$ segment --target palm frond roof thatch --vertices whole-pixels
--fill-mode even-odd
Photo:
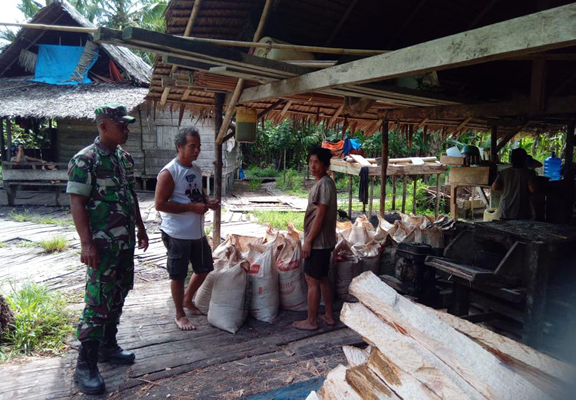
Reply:
[[[0,78],[0,117],[51,118],[71,118],[80,119],[85,118],[94,119],[94,109],[101,104],[110,103],[123,103],[130,111],[142,103],[149,89],[136,87],[129,83],[92,83],[87,85],[69,86],[51,85],[27,81],[27,76],[18,78]]]

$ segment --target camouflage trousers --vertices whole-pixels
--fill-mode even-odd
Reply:
[[[87,267],[85,298],[85,306],[77,330],[77,336],[80,341],[103,339],[106,325],[118,325],[126,296],[133,287],[134,275],[134,249],[115,251],[111,250],[101,251],[98,269]]]

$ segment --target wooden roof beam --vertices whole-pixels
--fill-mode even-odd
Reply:
[[[390,120],[411,119],[421,119],[426,118],[443,120],[482,117],[509,116],[556,114],[568,114],[576,112],[576,96],[565,96],[567,97],[548,98],[545,109],[540,112],[531,109],[531,100],[527,99],[508,102],[492,103],[488,103],[469,105],[442,106],[436,107],[417,107],[387,111],[386,115]]]
[[[477,64],[513,56],[566,47],[576,44],[576,3],[540,12],[423,43],[398,50],[309,73],[301,76],[246,89],[240,99],[241,103],[251,102],[309,92],[314,92],[340,86],[395,78],[458,67]]]
[[[195,0],[190,16],[185,29],[184,36],[189,36],[191,32],[198,15],[200,7],[202,0]],[[161,106],[164,106],[166,104],[171,88],[166,86],[163,91],[161,98]],[[178,67],[176,64],[172,65],[170,73],[175,73]]]
[[[496,146],[496,153],[500,152],[501,149],[515,136],[519,133],[523,131],[529,124],[529,122],[526,122],[525,124],[518,128],[510,132],[502,139],[500,141]]]

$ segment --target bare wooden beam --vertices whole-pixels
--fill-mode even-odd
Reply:
[[[286,101],[283,99],[279,99],[281,100],[278,100],[268,107],[259,113],[258,112],[257,118],[258,120],[265,116],[266,115],[271,111],[275,109],[278,105],[282,104]]]
[[[467,117],[467,118],[455,128],[455,132],[458,132],[464,128],[473,118],[474,117]]]
[[[384,120],[382,124],[382,153],[381,176],[380,201],[380,215],[383,219],[385,215],[386,188],[387,178],[387,173],[389,153],[389,125],[388,120]]]
[[[215,142],[219,146],[222,142],[235,111],[235,108],[238,102],[240,95],[244,88],[244,79],[239,79],[231,100],[227,108],[223,122]],[[266,0],[257,29],[252,40],[255,42],[259,41],[261,37],[272,3],[272,0]]]
[[[329,38],[325,41],[325,46],[329,46],[338,34],[341,28],[348,18],[354,8],[357,4],[359,0],[351,0],[351,1],[346,10],[342,15],[336,26],[332,32]]]
[[[222,189],[223,173],[222,144],[215,143],[214,179],[215,199],[221,202],[222,194]],[[216,94],[215,97],[214,119],[215,123],[215,142],[221,127],[223,110],[224,98],[224,94]],[[213,237],[212,235],[214,249],[221,243],[221,207],[219,207],[214,211],[213,228]]]
[[[332,126],[336,121],[339,116],[342,112],[344,108],[344,107],[343,103],[335,112],[332,116],[329,121],[328,126]]]
[[[500,152],[501,149],[515,136],[526,128],[529,124],[529,122],[526,122],[525,124],[512,131],[505,136],[496,146],[496,153]]]
[[[491,136],[490,157],[490,162],[496,163],[497,161],[497,153],[498,155],[497,147],[497,143],[498,129],[497,125],[492,125]]]
[[[240,103],[251,102],[332,88],[340,86],[400,77],[481,63],[512,56],[572,46],[576,43],[576,29],[573,29],[576,19],[576,2],[564,6],[521,17],[412,46],[398,50],[309,73],[302,76],[271,83],[248,89],[241,96]]]
[[[415,131],[419,131],[418,130],[423,128],[426,124],[429,119],[430,118],[424,118],[416,127]]]
[[[96,32],[97,28],[93,28],[70,26],[51,25],[43,24],[15,23],[0,22],[0,26],[10,26],[23,28],[28,29],[32,29],[50,31],[70,32],[79,33],[87,33],[91,34]]]
[[[392,110],[386,113],[386,117],[392,120],[409,119],[420,119],[427,118],[440,120],[468,118],[471,117],[494,117],[539,114],[561,114],[572,113],[576,111],[576,96],[567,96],[565,97],[549,98],[546,102],[546,107],[543,112],[537,113],[532,111],[530,100],[520,100],[508,102],[494,103],[488,103],[468,105],[441,106],[435,107],[417,107],[402,109]]]
[[[281,117],[284,117],[286,113],[287,113],[293,102],[292,100],[289,100],[283,108],[280,114]]]

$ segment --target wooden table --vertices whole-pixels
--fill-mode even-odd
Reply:
[[[458,188],[467,187],[471,187],[480,188],[481,190],[485,189],[490,189],[492,185],[473,183],[454,183],[450,182],[450,212],[451,216],[454,220],[458,220],[458,213],[457,194]],[[472,209],[471,211],[473,217],[474,213],[473,198],[471,204]]]

